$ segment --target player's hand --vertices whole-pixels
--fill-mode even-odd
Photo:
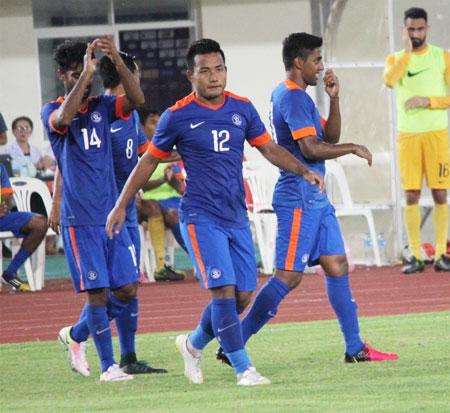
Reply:
[[[83,70],[91,75],[93,75],[95,71],[97,62],[97,59],[95,58],[94,51],[97,46],[98,42],[98,38],[92,42],[87,44],[86,53],[84,57],[84,65]]]
[[[168,182],[169,183],[172,179],[174,175],[173,166],[174,165],[169,165],[165,168],[164,172],[164,176],[167,183]]]
[[[4,216],[8,213],[8,206],[6,202],[4,201],[3,200],[0,204],[0,218]]]
[[[105,229],[109,238],[112,239],[114,238],[114,234],[119,234],[120,232],[126,217],[126,212],[124,208],[120,208],[116,206],[111,211],[108,216]]]
[[[98,46],[105,55],[109,57],[114,64],[118,62],[123,61],[122,60],[119,54],[115,45],[113,36],[111,35],[103,35],[98,41]]]
[[[309,171],[303,175],[303,178],[308,182],[313,185],[317,185],[321,193],[324,191],[325,185],[324,181],[321,175],[317,173],[312,171]]]
[[[359,157],[367,160],[370,167],[372,164],[372,154],[368,148],[362,145],[355,145],[355,149],[352,153]]]
[[[339,95],[339,82],[337,77],[334,73],[332,69],[329,69],[325,71],[323,82],[324,80],[325,89],[326,93],[330,96],[330,98],[338,97]]]
[[[48,218],[48,225],[58,236],[60,233],[60,206],[58,205],[52,204],[52,208],[50,214]]]
[[[412,52],[413,48],[412,42],[408,32],[408,30],[406,26],[403,28],[402,37],[405,52],[409,53]]]
[[[405,102],[405,106],[406,110],[408,110],[418,108],[426,108],[430,107],[430,100],[428,97],[418,96],[414,96],[410,98]]]

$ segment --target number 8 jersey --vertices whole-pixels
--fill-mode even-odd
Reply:
[[[123,96],[118,97],[102,95],[89,98],[87,107],[77,112],[68,128],[61,130],[56,129],[53,124],[53,116],[64,100],[61,96],[57,101],[46,104],[42,109],[41,117],[45,127],[62,176],[62,192],[61,225],[66,226],[93,225],[104,225],[108,214],[115,204],[118,194],[114,176],[110,130],[111,123],[119,118],[127,120],[130,116],[124,116],[122,112],[122,104]]]
[[[255,108],[247,98],[240,97],[229,92],[224,92],[223,102],[216,106],[210,106],[200,101],[193,92],[165,111],[161,117],[157,129],[148,149],[150,154],[160,159],[168,158],[174,146],[182,157],[187,175],[185,192],[180,205],[180,218],[186,222],[198,222],[203,215],[222,225],[232,227],[243,227],[248,223],[242,174],[242,164],[245,139],[253,146],[265,145],[271,139]]]

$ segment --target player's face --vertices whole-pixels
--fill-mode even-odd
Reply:
[[[147,117],[143,126],[143,128],[144,132],[147,137],[150,142],[156,130],[156,127],[160,117],[159,116],[158,114],[152,114]]]
[[[32,133],[32,128],[30,123],[26,120],[19,120],[16,124],[13,130],[13,133],[18,143],[19,142],[27,142],[30,137]]]
[[[83,68],[83,63],[73,65],[69,70],[63,71],[59,71],[59,78],[63,81],[65,89],[66,95],[71,91],[77,82],[82,72]],[[87,99],[90,94],[92,84],[92,80],[87,87],[83,95],[83,99]]]
[[[308,55],[307,59],[303,63],[302,75],[303,79],[307,85],[315,86],[319,78],[320,74],[324,69],[321,53],[320,49],[316,49]]]
[[[427,32],[429,27],[427,23],[424,18],[415,19],[407,18],[405,22],[405,26],[407,30],[412,43],[414,49],[420,48],[424,44],[426,40]]]
[[[189,79],[198,98],[214,105],[219,104],[223,98],[223,93],[226,83],[227,70],[221,54],[217,52],[218,53],[200,54],[195,56],[194,61],[194,68],[192,71],[188,70],[187,74]]]

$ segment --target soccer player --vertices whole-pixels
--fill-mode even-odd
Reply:
[[[30,287],[28,283],[23,281],[17,276],[17,272],[23,264],[34,252],[43,240],[47,231],[46,217],[38,214],[26,212],[10,211],[11,207],[11,199],[13,192],[6,169],[0,162],[0,176],[1,190],[0,213],[0,231],[9,231],[13,232],[15,236],[23,239],[20,249],[12,259],[9,265],[2,274],[0,280],[2,283],[8,285],[21,292],[26,292],[30,291]]]
[[[202,349],[215,337],[220,341],[236,372],[238,385],[250,386],[271,383],[252,366],[243,344],[238,309],[244,308],[256,287],[257,274],[253,243],[245,205],[242,171],[243,148],[245,140],[258,149],[271,162],[298,175],[303,175],[308,182],[323,187],[323,180],[318,174],[311,172],[290,154],[272,141],[255,109],[248,99],[234,94],[225,90],[227,71],[224,54],[217,42],[210,39],[202,39],[191,44],[187,53],[187,75],[194,91],[163,113],[147,153],[143,156],[127,182],[107,221],[107,231],[110,237],[120,231],[125,218],[125,207],[134,194],[150,177],[160,160],[169,157],[175,144],[184,164],[187,175],[186,189],[180,205],[180,222],[183,237],[201,280],[202,286],[209,289],[212,299],[204,310],[199,324],[192,334],[178,336],[176,342],[185,362],[185,374],[191,382],[198,384],[203,382],[201,363]]]
[[[48,133],[62,179],[62,192],[61,223],[64,247],[73,283],[77,292],[87,291],[86,317],[90,333],[94,341],[100,360],[102,373],[100,377],[101,381],[114,381],[131,380],[133,376],[123,372],[114,361],[111,336],[110,321],[122,312],[136,296],[136,285],[138,274],[135,250],[126,227],[112,243],[106,236],[104,229],[107,212],[117,199],[117,192],[112,161],[111,124],[118,119],[128,119],[135,107],[143,104],[144,97],[138,83],[123,61],[115,47],[111,36],[104,36],[87,45],[67,41],[56,47],[54,56],[58,67],[58,78],[64,83],[65,97],[44,106],[41,116]],[[125,93],[119,97],[102,95],[97,97],[89,97],[93,77],[97,62],[93,52],[98,46],[113,63],[119,74]],[[72,368],[86,377],[90,374],[81,337],[84,333],[85,324],[82,318],[78,324],[61,330],[59,336],[61,342],[67,345]]]
[[[137,112],[133,111],[128,120],[118,119],[111,124],[110,131],[112,139],[112,149],[113,161],[116,183],[119,190],[123,188],[124,183],[138,161],[138,156],[145,152],[148,145],[147,138],[141,128]],[[143,361],[137,360],[135,349],[135,338],[138,322],[138,296],[131,298],[128,305],[115,319],[119,340],[121,353],[120,368],[129,374],[167,373],[165,369],[153,368]],[[102,79],[106,95],[121,96],[125,92],[118,73],[110,58],[103,56],[99,62],[99,72]],[[136,205],[133,199],[127,207],[127,217],[126,226],[135,250],[137,264],[140,260],[140,239],[137,220]],[[138,83],[140,78],[139,70],[134,58],[123,52],[119,53],[127,67],[133,73]],[[82,327],[78,325],[78,338],[84,347],[89,334],[86,311],[87,307],[85,305],[80,321],[84,319],[84,334]],[[59,225],[59,208],[55,207],[52,228],[57,232]],[[57,179],[57,188],[61,180]]]
[[[398,358],[397,354],[384,353],[374,349],[360,339],[356,303],[351,294],[348,273],[348,265],[341,233],[334,209],[325,193],[320,193],[315,186],[282,167],[281,174],[274,191],[273,203],[278,222],[278,229],[276,245],[276,273],[260,290],[249,312],[242,322],[243,340],[246,341],[276,315],[278,307],[283,298],[301,282],[305,266],[321,264],[326,274],[326,287],[329,301],[338,319],[345,342],[345,361],[350,362],[393,360]],[[282,53],[287,79],[280,83],[271,94],[272,123],[278,143],[285,148],[310,169],[324,177],[325,171],[325,159],[333,159],[351,153],[366,160],[371,165],[372,155],[366,147],[351,143],[339,144],[341,123],[339,104],[339,82],[332,70],[326,70],[324,78],[325,90],[330,98],[329,118],[325,121],[320,115],[313,101],[306,92],[307,87],[316,85],[320,74],[324,69],[321,53],[322,38],[305,33],[293,33],[284,40]],[[218,358],[224,356],[218,351]]]
[[[422,259],[420,228],[421,220],[419,202],[424,174],[429,188],[430,187],[434,202],[435,258],[434,267],[436,271],[450,271],[450,259],[446,254],[448,223],[447,189],[450,185],[450,174],[448,132],[448,116],[445,109],[449,107],[448,86],[450,86],[450,52],[427,43],[426,39],[429,28],[427,20],[427,12],[423,9],[414,7],[405,11],[403,34],[404,49],[387,57],[384,75],[385,86],[396,89],[398,129],[398,156],[402,186],[405,191],[406,205],[403,213],[408,237],[408,241],[413,258],[401,269],[406,275],[424,271],[425,265]]]

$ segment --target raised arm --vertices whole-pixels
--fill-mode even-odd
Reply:
[[[409,63],[412,50],[413,49],[411,40],[409,36],[408,31],[404,26],[403,33],[404,53],[397,59],[394,54],[389,55],[385,61],[384,80],[385,85],[390,88],[393,88],[403,76],[406,70]]]
[[[53,186],[53,190],[52,203],[50,215],[48,218],[48,224],[53,230],[57,234],[59,234],[60,224],[61,205],[62,191],[62,179],[61,174],[58,167],[56,167],[55,172]]]
[[[143,105],[145,102],[145,98],[138,82],[131,72],[126,66],[118,52],[115,46],[114,41],[112,36],[103,36],[98,41],[98,45],[101,49],[112,61],[116,68],[125,91],[125,97],[123,101],[122,110],[126,115],[136,108]]]
[[[325,141],[331,144],[335,144],[339,142],[341,130],[341,117],[339,103],[339,95],[340,87],[338,79],[335,75],[333,71],[330,69],[325,72],[324,80],[325,90],[330,98],[330,102],[329,115],[324,127],[325,137]]]
[[[147,152],[139,161],[129,177],[119,197],[113,210],[109,213],[106,225],[106,231],[110,239],[112,239],[115,233],[119,233],[126,217],[126,208],[130,201],[142,186],[146,183],[153,173],[159,163],[159,159]]]
[[[324,188],[323,178],[318,174],[309,170],[288,151],[271,140],[265,144],[257,147],[261,154],[270,162],[274,165],[282,169],[300,176],[303,176],[309,183],[317,185],[322,192]]]
[[[82,104],[86,90],[91,83],[95,71],[96,61],[93,54],[94,50],[97,45],[98,39],[87,45],[83,69],[75,85],[66,97],[64,101],[55,112],[53,119],[53,126],[59,130],[63,130],[70,125],[76,113],[80,108]]]

